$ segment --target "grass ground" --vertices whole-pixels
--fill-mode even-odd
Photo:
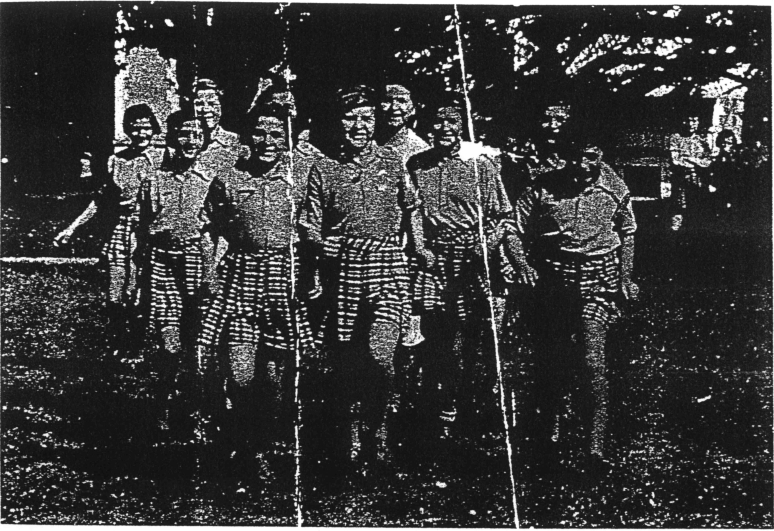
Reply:
[[[640,240],[637,275],[643,294],[619,326],[609,346],[611,361],[611,435],[616,469],[598,488],[590,489],[567,478],[551,484],[530,483],[522,473],[518,424],[514,434],[520,518],[523,526],[688,527],[772,527],[772,296],[768,264],[760,259],[771,254],[766,240],[693,236],[668,243],[654,231]],[[105,356],[99,286],[91,266],[4,264],[1,271],[2,333],[2,523],[295,525],[292,455],[279,453],[268,461],[273,470],[259,492],[210,497],[201,487],[197,439],[160,440],[150,411],[153,400],[151,370],[144,359],[115,359]],[[502,436],[496,436],[458,448],[456,466],[446,470],[419,467],[406,470],[390,483],[338,492],[324,491],[302,468],[303,514],[306,525],[372,525],[501,527],[512,525],[509,475]],[[506,347],[503,351],[511,388],[518,393],[529,390],[520,368],[529,363],[527,351]],[[55,233],[58,227],[53,224],[42,232]]]

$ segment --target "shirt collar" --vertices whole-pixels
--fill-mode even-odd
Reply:
[[[410,129],[404,125],[385,145],[392,146],[397,146],[401,144],[406,143],[410,140]]]
[[[189,169],[182,173],[176,172],[172,172],[173,177],[180,182],[193,178],[197,178],[203,181],[207,180],[206,176],[200,171],[196,168],[196,164],[193,164]]]
[[[279,159],[275,165],[268,172],[261,174],[253,174],[248,166],[241,169],[250,177],[248,178],[254,181],[265,181],[272,182],[282,180],[289,184],[292,177],[288,177],[290,162],[290,154],[287,152],[281,154]]]
[[[339,161],[344,164],[351,164],[355,166],[364,166],[376,157],[376,144],[372,139],[360,154],[359,158],[359,162],[357,161],[346,153],[343,147],[342,148],[339,155]]]

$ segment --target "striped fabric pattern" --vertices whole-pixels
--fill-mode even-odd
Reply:
[[[168,326],[179,326],[183,309],[184,300],[197,300],[203,276],[203,260],[201,248],[201,239],[193,238],[184,241],[181,245],[173,247],[163,247],[153,246],[151,253],[151,309],[150,314],[151,322],[159,329]]]
[[[400,326],[404,316],[408,315],[409,305],[409,285],[408,260],[403,250],[401,238],[396,236],[382,239],[347,237],[342,240],[339,258],[339,268],[336,289],[337,317],[336,322],[339,341],[351,341],[356,322],[361,319],[367,319],[371,322],[393,323]],[[364,308],[368,315],[360,315]]]
[[[589,256],[572,253],[565,253],[560,257],[545,258],[545,264],[551,277],[550,281],[558,283],[564,289],[579,295],[582,306],[582,316],[584,320],[591,320],[604,324],[608,324],[620,316],[620,311],[615,302],[621,289],[620,264],[617,250],[605,254]]]
[[[133,250],[132,236],[137,223],[137,218],[135,213],[121,213],[119,221],[112,233],[110,238],[103,248],[102,251],[111,265],[123,265],[128,262]]]
[[[137,217],[135,213],[121,213],[119,221],[112,233],[110,238],[101,251],[108,261],[110,273],[110,287],[109,294],[112,302],[129,304],[129,300],[136,285],[136,266],[132,259],[137,244],[134,231],[137,224]]]
[[[225,331],[225,339],[229,345],[244,344],[261,344],[283,350],[294,350],[297,336],[302,347],[308,347],[312,341],[312,334],[308,323],[306,307],[300,300],[291,301],[291,262],[289,249],[270,249],[251,253],[231,251],[225,256],[219,271],[220,289],[207,309],[198,343],[202,345],[215,345]],[[298,259],[296,255],[295,260],[296,278],[298,270]]]
[[[436,255],[436,262],[430,271],[418,271],[414,278],[413,295],[416,305],[427,311],[440,310],[455,315],[457,319],[464,321],[477,314],[486,298],[486,282],[483,258],[478,248],[480,244],[477,232],[471,231],[456,231],[446,230],[430,244]]]

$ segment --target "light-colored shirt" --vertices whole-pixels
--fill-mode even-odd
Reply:
[[[234,167],[239,159],[249,157],[249,151],[247,147],[240,144],[239,136],[235,133],[224,130],[220,125],[212,132],[210,142],[206,147],[197,157],[197,170],[203,173],[211,173],[215,175]]]
[[[400,155],[405,164],[411,156],[430,148],[429,144],[422,139],[411,129],[407,127],[402,127],[388,142],[384,143],[384,147],[390,148]]]
[[[432,239],[440,233],[448,230],[469,231],[478,227],[480,205],[484,227],[488,227],[511,212],[512,208],[508,199],[497,167],[488,157],[482,156],[465,160],[459,153],[449,158],[444,158],[435,148],[412,157],[408,163],[408,169],[418,188],[422,206],[426,239]]]
[[[219,175],[213,182],[206,200],[205,209],[213,227],[213,232],[225,238],[231,247],[244,250],[288,248],[291,242],[297,241],[296,227],[306,195],[309,171],[313,160],[294,153],[291,173],[290,158],[286,153],[265,175],[253,175],[245,171],[231,169]]]
[[[609,166],[602,164],[599,178],[593,183],[584,187],[575,183],[569,167],[551,172],[542,176],[519,197],[514,210],[514,216],[520,237],[537,241],[545,249],[559,250],[587,255],[599,255],[612,251],[621,245],[621,236],[635,233],[636,226],[628,188]]]
[[[689,168],[694,168],[695,166],[706,167],[710,164],[710,160],[707,155],[705,141],[700,135],[696,134],[686,137],[674,133],[670,138],[669,143],[673,163],[677,165]]]
[[[121,205],[125,206],[134,204],[142,182],[151,177],[160,166],[163,158],[163,149],[150,147],[140,155],[128,160],[118,154],[110,157],[108,161],[108,170],[112,177],[113,182],[119,191]]]
[[[165,235],[176,241],[181,241],[201,236],[201,232],[208,220],[204,210],[204,203],[212,179],[192,168],[182,173],[160,170],[156,172],[154,176],[143,183],[140,193],[140,212],[144,222],[148,224],[150,235]]]
[[[302,224],[309,240],[322,244],[324,237],[349,236],[377,239],[381,240],[400,235],[403,228],[404,214],[417,207],[419,202],[416,189],[411,182],[399,155],[390,149],[379,148],[372,142],[360,156],[358,161],[339,156],[336,160],[325,157],[315,162],[309,176],[309,189],[302,219]]]

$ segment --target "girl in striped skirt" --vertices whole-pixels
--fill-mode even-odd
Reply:
[[[230,372],[228,395],[232,408],[228,434],[231,438],[232,464],[237,475],[257,473],[256,452],[263,451],[273,442],[288,442],[292,435],[293,419],[292,411],[296,353],[312,343],[305,305],[296,286],[299,268],[296,222],[305,197],[311,160],[289,150],[289,121],[294,114],[292,96],[282,92],[249,114],[243,141],[252,150],[249,159],[238,163],[235,169],[221,173],[213,182],[206,203],[213,233],[227,242],[228,248],[218,272],[218,290],[208,308],[198,340],[203,355],[211,354],[211,348],[221,343],[226,347]]]
[[[519,197],[515,210],[516,235],[507,236],[510,254],[523,281],[537,286],[530,317],[538,348],[535,388],[536,407],[540,412],[535,423],[535,461],[551,466],[558,462],[559,446],[555,443],[566,438],[561,421],[567,399],[575,395],[574,408],[580,415],[584,443],[580,449],[582,469],[597,475],[608,467],[606,451],[607,407],[608,384],[605,357],[605,343],[610,323],[619,315],[619,297],[636,298],[638,289],[631,279],[635,224],[629,192],[625,184],[610,167],[601,162],[601,151],[592,147],[586,148],[567,142],[559,147],[567,164],[565,168],[544,174]],[[528,252],[524,256],[522,241]]]
[[[192,108],[185,105],[180,111],[171,114],[167,122],[168,152],[160,170],[142,185],[139,198],[139,236],[143,253],[149,257],[151,271],[150,284],[150,325],[153,332],[161,341],[163,347],[157,361],[161,403],[163,407],[162,427],[167,427],[167,400],[180,369],[193,369],[194,355],[183,355],[189,352],[196,334],[203,279],[214,269],[214,259],[209,234],[205,232],[207,219],[204,210],[204,202],[212,177],[199,171],[194,163],[203,145],[203,134],[200,119],[195,116]]]
[[[414,280],[415,307],[426,312],[422,320],[422,333],[428,339],[425,356],[430,356],[424,364],[424,372],[435,392],[435,418],[443,421],[439,427],[445,435],[455,427],[474,427],[481,416],[474,412],[474,405],[490,395],[493,381],[481,386],[482,376],[488,380],[494,379],[491,329],[487,296],[487,281],[483,245],[494,250],[494,227],[512,211],[496,165],[486,156],[469,157],[461,154],[462,134],[461,103],[453,96],[440,101],[433,109],[432,124],[433,148],[410,158],[407,169],[416,183],[421,197],[426,245],[436,256],[435,265],[420,273]],[[485,339],[487,357],[481,358],[482,343]]]
[[[110,157],[107,167],[112,179],[101,187],[99,198],[91,202],[83,213],[69,226],[56,236],[55,245],[68,243],[75,230],[93,217],[98,211],[107,210],[117,213],[118,221],[102,251],[107,262],[109,273],[109,286],[106,310],[109,321],[108,335],[117,349],[133,336],[128,333],[133,320],[132,309],[138,301],[135,300],[138,274],[138,267],[143,267],[132,259],[137,247],[135,232],[138,217],[137,196],[141,183],[152,175],[159,168],[164,151],[151,146],[151,139],[161,131],[158,122],[149,105],[139,104],[128,107],[124,113],[123,123],[124,131],[130,141],[130,146]]]
[[[340,403],[349,422],[341,431],[350,434],[343,457],[353,466],[341,467],[373,477],[376,468],[391,463],[391,451],[388,441],[387,419],[398,407],[393,359],[402,321],[408,314],[408,261],[403,248],[404,228],[410,226],[409,240],[417,253],[428,258],[423,243],[416,190],[408,177],[400,155],[389,149],[377,147],[373,140],[375,125],[375,101],[372,88],[361,86],[343,90],[339,93],[339,108],[341,151],[335,158],[317,160],[312,169],[303,223],[307,236],[322,259],[323,289],[328,312],[324,330],[326,342],[339,362],[336,367],[344,392]]]

